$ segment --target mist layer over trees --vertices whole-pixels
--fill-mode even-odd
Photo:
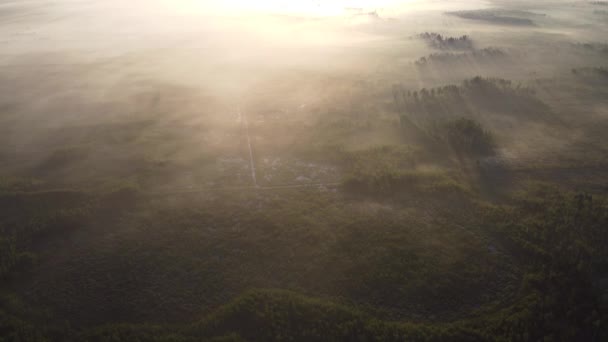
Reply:
[[[286,5],[276,1],[255,3],[195,1],[5,1],[0,7],[0,341],[608,341],[608,139],[608,25],[605,2],[576,0],[510,1],[296,1]]]

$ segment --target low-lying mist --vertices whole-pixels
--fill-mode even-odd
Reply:
[[[603,1],[563,0],[521,1],[494,0],[316,1],[82,0],[14,1],[0,3],[0,341],[5,335],[27,341],[112,340],[241,341],[457,341],[600,340],[608,336],[606,326],[606,185],[608,109],[608,5]]]

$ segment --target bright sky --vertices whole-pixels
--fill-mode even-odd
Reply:
[[[352,8],[360,8],[366,11],[371,11],[390,8],[394,9],[420,0],[225,0],[221,1],[205,0],[173,0],[173,4],[183,10],[190,10],[194,11],[205,10],[210,10],[216,12],[240,14],[241,13],[290,14],[312,16],[331,16],[345,14],[345,9]]]

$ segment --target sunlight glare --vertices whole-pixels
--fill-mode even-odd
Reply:
[[[282,14],[304,16],[338,16],[343,15],[350,11],[374,11],[399,7],[415,1],[415,0],[325,0],[295,0],[291,1],[279,0],[263,0],[259,1],[237,0],[214,1],[204,0],[179,0],[172,3],[185,11],[210,11],[221,14]]]

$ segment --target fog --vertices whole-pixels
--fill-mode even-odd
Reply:
[[[569,73],[571,68],[602,65],[606,55],[583,48],[582,44],[602,41],[606,28],[592,12],[592,6],[583,2],[545,1],[535,3],[472,1],[387,1],[383,2],[345,1],[316,2],[312,1],[249,3],[245,2],[179,1],[138,1],[126,3],[118,1],[19,1],[2,3],[1,97],[5,124],[5,144],[19,159],[28,153],[44,159],[44,150],[59,148],[65,143],[50,144],[49,140],[57,140],[53,131],[65,127],[150,119],[187,125],[192,122],[214,125],[219,121],[234,121],[239,109],[254,117],[264,111],[282,111],[287,120],[312,120],[310,108],[315,108],[317,121],[320,112],[343,111],[391,111],[391,90],[395,85],[410,90],[453,84],[474,76],[497,77],[523,83]],[[463,49],[432,46],[418,36],[423,32],[438,32],[446,37],[467,35],[473,43]],[[531,148],[531,142],[516,142],[525,146],[507,153],[520,153]],[[495,130],[501,130],[504,123],[487,122]],[[464,13],[486,13],[494,14],[468,18]],[[182,153],[198,148],[189,144],[180,148]],[[392,137],[386,140],[376,139],[373,144],[393,143]],[[556,142],[547,137],[546,145],[555,147]],[[508,19],[493,24],[496,17]],[[602,113],[603,105],[593,110]],[[203,134],[194,130],[191,135]]]
[[[73,322],[75,329],[114,323],[182,324],[204,318],[250,290],[277,289],[355,309],[379,320],[436,324],[501,313],[504,308],[518,308],[538,270],[520,260],[538,257],[536,266],[548,260],[528,253],[551,249],[539,242],[548,235],[529,236],[532,222],[550,222],[514,208],[545,208],[546,192],[531,190],[540,183],[567,192],[605,196],[608,116],[608,4],[603,1],[569,0],[385,0],[285,1],[131,0],[8,0],[0,3],[0,205],[0,280],[8,279],[5,291],[0,285],[0,318],[14,314],[2,298],[12,298],[17,318],[35,325],[47,320],[35,312],[49,312],[49,322]],[[605,270],[592,272],[589,282],[605,291]],[[576,255],[592,255],[587,260],[604,258],[588,248]],[[587,239],[575,246],[590,246],[599,241],[581,233]],[[497,331],[483,332],[484,336],[502,336]],[[508,229],[500,224],[518,218]],[[592,333],[571,339],[589,340]]]
[[[512,162],[520,156],[533,159],[564,152],[584,140],[594,140],[581,127],[606,114],[605,104],[583,102],[568,87],[573,87],[571,69],[605,66],[605,26],[593,3],[565,1],[520,2],[482,1],[340,1],[320,2],[310,1],[282,2],[140,1],[126,3],[118,1],[22,1],[2,3],[0,84],[3,113],[3,154],[8,165],[17,165],[7,174],[25,172],[59,151],[84,148],[89,165],[78,160],[65,171],[35,174],[46,182],[70,185],[64,178],[79,169],[79,182],[94,184],[90,178],[111,178],[108,168],[126,173],[146,187],[174,188],[173,181],[192,188],[216,183],[215,179],[201,183],[208,166],[180,166],[164,175],[163,182],[144,180],[127,165],[138,159],[190,163],[204,153],[220,158],[247,155],[241,145],[229,147],[233,130],[242,126],[244,113],[256,127],[257,146],[268,145],[270,157],[286,152],[285,146],[337,145],[348,150],[401,143],[428,148],[412,134],[395,131],[395,124],[418,114],[409,111],[394,92],[410,92],[457,84],[477,76],[509,80],[519,87],[533,87],[534,96],[545,116],[533,108],[516,116],[492,116],[474,103],[464,104],[498,140],[497,157]],[[71,136],[83,127],[120,125],[145,121],[152,125],[133,134],[144,135],[171,127],[181,138],[161,140],[158,146],[144,138],[136,142],[109,144],[87,141],[87,133]],[[379,126],[361,135],[349,131],[342,139],[313,137],[324,123],[345,120],[356,125],[375,121]],[[462,115],[463,108],[450,107],[444,119],[435,113],[437,121]],[[225,141],[201,147],[211,136],[224,136]],[[184,182],[182,172],[199,174],[200,180]],[[463,47],[447,41],[449,37],[466,37]],[[298,134],[288,133],[290,123],[299,123]]]

